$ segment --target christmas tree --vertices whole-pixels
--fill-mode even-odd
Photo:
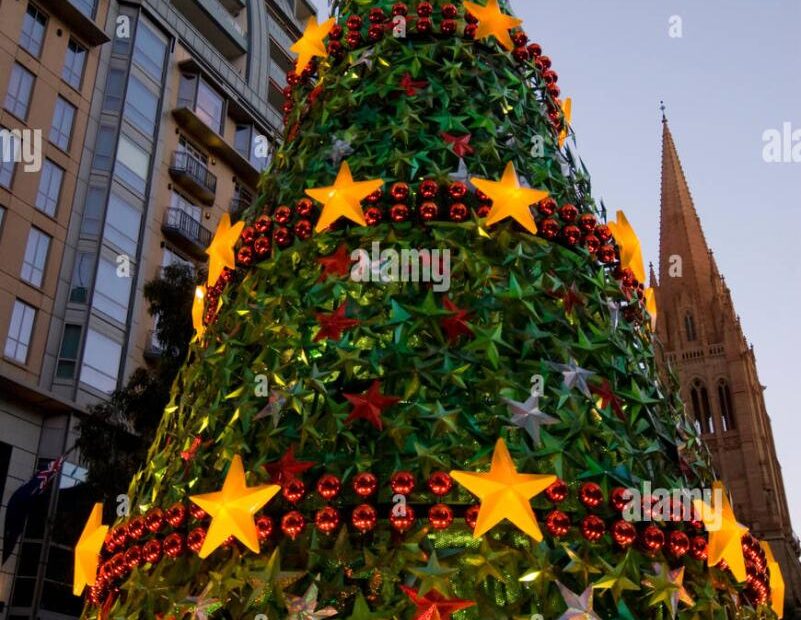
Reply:
[[[550,60],[499,0],[405,4],[379,0],[338,0],[331,20],[310,25],[294,48],[299,60],[285,92],[286,140],[263,179],[260,200],[235,224],[224,217],[209,250],[208,286],[198,290],[192,314],[197,335],[178,379],[147,461],[130,486],[131,513],[110,527],[102,525],[102,506],[95,507],[76,550],[76,594],[86,589],[88,618],[490,619],[513,618],[770,618],[781,615],[782,579],[769,550],[739,525],[673,385],[657,377],[651,320],[656,312],[645,279],[639,242],[622,212],[610,223],[592,199],[588,174],[569,143],[571,105],[562,95]],[[664,496],[649,490],[713,489],[712,496]]]

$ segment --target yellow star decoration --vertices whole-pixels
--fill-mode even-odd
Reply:
[[[503,439],[499,439],[496,444],[492,459],[490,472],[478,473],[462,471],[451,471],[450,475],[459,483],[481,500],[481,505],[473,537],[478,538],[505,519],[509,520],[521,530],[537,541],[542,541],[542,534],[530,504],[531,499],[542,492],[558,478],[554,475],[519,474]]]
[[[74,550],[74,577],[73,592],[75,596],[80,596],[86,586],[95,585],[100,553],[109,527],[102,524],[102,503],[96,503],[92,510]]]
[[[770,575],[771,603],[774,611],[780,619],[784,617],[784,608],[785,584],[780,567],[773,554],[769,543],[765,541],[760,541],[760,544],[766,556],[768,568]]]
[[[331,18],[321,24],[319,24],[313,15],[308,21],[303,36],[290,47],[290,51],[298,55],[296,69],[296,73],[299,74],[303,72],[313,57],[317,56],[322,57],[327,57],[328,53],[324,41],[325,37],[329,34],[335,23],[335,19]]]
[[[652,286],[645,290],[645,307],[651,318],[651,327],[652,331],[656,331],[656,324],[658,312],[655,290]]]
[[[208,286],[214,286],[225,268],[234,269],[235,265],[234,248],[245,225],[243,220],[232,226],[228,214],[224,214],[221,218],[213,239],[206,252],[209,257],[208,277],[207,282]]]
[[[494,181],[478,178],[471,178],[471,182],[480,190],[494,201],[486,222],[488,227],[506,218],[511,217],[517,222],[533,234],[537,234],[537,227],[530,207],[550,195],[547,191],[530,189],[521,186],[513,162],[509,162],[506,167],[501,181]]]
[[[348,163],[344,160],[336,178],[334,185],[322,188],[307,189],[306,194],[319,202],[323,203],[323,209],[316,226],[317,233],[323,231],[341,217],[345,217],[365,227],[366,222],[361,205],[362,200],[383,186],[384,182],[382,179],[354,182]]]
[[[512,50],[514,46],[509,31],[522,24],[522,20],[506,14],[502,12],[497,0],[488,0],[486,7],[469,1],[464,2],[465,7],[478,21],[478,26],[475,37],[477,39],[483,39],[493,35],[505,49]]]
[[[566,98],[562,105],[562,109],[564,118],[564,124],[559,135],[559,147],[562,148],[568,136],[569,127],[572,121],[572,98]]]
[[[620,247],[621,255],[621,268],[630,268],[639,282],[645,282],[645,270],[640,241],[625,215],[624,211],[617,211],[617,222],[609,222],[608,225],[612,232],[617,243]]]
[[[255,553],[260,551],[257,529],[253,517],[280,489],[280,485],[261,485],[247,488],[242,460],[237,454],[232,461],[221,491],[193,496],[188,498],[212,517],[204,543],[199,553],[199,558],[205,558],[225,542],[229,536],[234,536]]]
[[[195,331],[195,335],[192,341],[198,341],[202,339],[206,329],[203,320],[205,309],[205,299],[206,289],[202,286],[197,286],[195,292],[192,308],[192,321]]]
[[[708,554],[707,564],[712,567],[724,559],[738,582],[746,581],[745,561],[742,549],[742,538],[749,529],[737,522],[722,482],[717,481],[712,484],[713,499],[719,495],[722,499],[719,506],[706,504],[703,500],[692,500],[695,511],[700,517],[709,533]]]

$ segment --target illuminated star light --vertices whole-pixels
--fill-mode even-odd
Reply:
[[[383,186],[384,180],[378,179],[357,182],[353,180],[348,162],[344,161],[341,166],[334,184],[328,187],[307,189],[306,194],[317,201],[323,203],[323,209],[316,226],[316,231],[320,232],[326,229],[342,216],[365,227],[366,222],[361,205],[362,200]]]
[[[80,596],[86,585],[93,586],[96,581],[100,553],[109,527],[102,524],[102,513],[103,507],[102,503],[96,503],[93,508],[81,534],[80,538],[75,547],[74,556],[74,577],[73,592],[75,596]]]
[[[225,268],[235,269],[235,259],[234,248],[245,225],[243,220],[232,226],[229,215],[226,213],[221,217],[213,239],[206,252],[209,258],[208,278],[207,282],[208,286],[214,286]]]
[[[721,506],[715,505],[710,505],[699,499],[693,500],[693,507],[709,534],[707,565],[712,567],[724,560],[738,582],[746,581],[747,576],[742,546],[742,537],[748,532],[748,528],[740,524],[735,517],[722,481],[715,481],[712,486],[713,504],[716,496],[721,497]]]
[[[623,211],[618,211],[616,221],[607,223],[610,229],[611,229],[616,243],[620,246],[621,262],[621,267],[631,269],[636,279],[641,283],[645,282],[645,269],[640,241],[634,230]]]
[[[513,162],[508,162],[501,181],[494,181],[473,177],[471,180],[472,184],[492,199],[493,205],[487,217],[486,225],[490,226],[504,219],[511,217],[532,234],[537,234],[537,227],[531,209],[532,205],[538,203],[549,195],[548,191],[530,189],[521,185]]]
[[[767,562],[767,567],[770,573],[771,606],[779,618],[783,618],[784,614],[785,582],[779,565],[775,558],[769,543],[765,541],[760,541],[760,544],[765,554]]]
[[[493,35],[505,49],[510,50],[514,49],[514,44],[508,31],[515,28],[522,24],[522,20],[503,13],[497,0],[488,0],[486,6],[471,2],[465,1],[464,6],[478,21],[475,39],[483,39]]]
[[[299,74],[303,72],[311,61],[313,57],[327,57],[328,53],[324,40],[331,30],[336,22],[334,18],[330,18],[321,24],[319,24],[313,15],[308,21],[303,36],[290,47],[290,51],[298,55],[296,69],[296,73]]]

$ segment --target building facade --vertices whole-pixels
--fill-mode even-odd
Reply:
[[[659,282],[651,269],[651,278],[658,304],[657,332],[664,349],[664,364],[678,373],[683,401],[709,449],[717,472],[733,496],[735,514],[757,537],[770,543],[786,580],[787,617],[793,617],[791,610],[801,613],[801,545],[792,528],[780,465],[777,459],[771,425],[757,371],[754,350],[746,340],[728,288],[705,238],[667,121],[663,120]]]
[[[157,276],[161,267],[178,262],[199,266],[221,214],[246,208],[256,195],[258,179],[279,136],[286,74],[293,65],[289,48],[314,10],[309,0],[0,0],[0,347],[0,522],[10,495],[47,463],[68,452],[58,492],[42,497],[13,556],[0,568],[0,618],[72,618],[80,610],[80,600],[71,596],[71,544],[83,523],[69,525],[57,517],[64,506],[90,505],[91,498],[81,497],[79,456],[72,451],[76,422],[88,407],[108,397],[136,369],[160,353],[142,294],[145,283]]]

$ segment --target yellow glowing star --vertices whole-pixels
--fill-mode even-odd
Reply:
[[[617,211],[617,222],[609,222],[608,225],[612,232],[617,243],[620,247],[621,257],[621,267],[631,269],[636,279],[640,282],[645,282],[645,270],[640,241],[625,215],[623,211]]]
[[[572,98],[566,98],[562,105],[562,109],[564,118],[563,125],[559,135],[559,147],[562,148],[568,136],[569,127],[572,120]]]
[[[488,0],[486,6],[479,5],[473,2],[464,1],[464,6],[478,21],[475,39],[483,39],[493,35],[505,49],[511,50],[515,47],[508,31],[522,25],[522,20],[506,14],[502,12],[497,0]]]
[[[319,25],[314,15],[308,21],[303,36],[290,47],[290,51],[298,55],[296,70],[297,75],[302,73],[314,56],[325,57],[329,56],[327,50],[324,40],[335,24],[335,19],[331,18]]]
[[[382,179],[354,182],[348,163],[344,160],[335,181],[334,185],[321,188],[307,189],[306,194],[319,202],[323,203],[323,209],[316,226],[317,233],[323,231],[341,217],[345,217],[365,227],[366,222],[361,205],[362,200],[382,187],[384,183]]]
[[[200,495],[190,496],[190,500],[209,514],[212,518],[204,543],[199,553],[199,558],[205,558],[217,548],[223,544],[228,537],[233,536],[257,554],[260,549],[257,530],[253,517],[280,489],[280,485],[261,485],[247,488],[242,460],[237,454],[232,461],[221,491]]]
[[[772,604],[772,608],[779,618],[783,618],[784,610],[785,584],[780,567],[773,554],[769,543],[765,541],[760,541],[760,545],[765,553],[770,574],[770,585]]]
[[[738,582],[744,582],[747,578],[741,538],[748,532],[748,528],[740,524],[736,519],[728,499],[725,488],[721,482],[717,481],[712,484],[713,505],[706,504],[703,500],[692,500],[695,511],[700,517],[709,533],[708,554],[707,565],[713,566],[724,560]],[[720,506],[715,500],[720,497]]]
[[[490,471],[486,473],[479,473],[460,471],[453,471],[449,474],[459,483],[481,500],[481,505],[473,537],[478,538],[505,519],[509,520],[520,529],[537,541],[542,540],[542,534],[530,504],[531,499],[542,492],[558,478],[554,475],[519,474],[503,439],[499,439],[496,444]]]
[[[214,286],[225,268],[235,269],[235,259],[234,248],[245,225],[243,220],[232,226],[228,214],[224,214],[221,218],[213,239],[206,252],[209,257],[208,279],[207,280],[208,286]]]
[[[651,328],[653,332],[656,328],[656,324],[658,312],[655,290],[652,286],[645,290],[645,303],[646,309],[650,316],[651,320]]]
[[[195,331],[195,335],[194,340],[201,340],[205,332],[206,328],[203,321],[205,310],[205,287],[201,286],[197,286],[195,292],[192,308],[192,320]]]
[[[493,205],[485,223],[489,226],[509,217],[513,219],[533,234],[537,234],[537,227],[530,207],[548,196],[548,191],[530,189],[521,186],[513,163],[509,162],[506,167],[501,181],[494,181],[478,178],[471,178],[471,182],[480,190],[493,200]]]
[[[102,503],[95,503],[74,551],[74,579],[73,592],[75,596],[80,596],[86,585],[91,586],[95,584],[99,560],[99,555],[105,540],[108,526],[102,524]]]

